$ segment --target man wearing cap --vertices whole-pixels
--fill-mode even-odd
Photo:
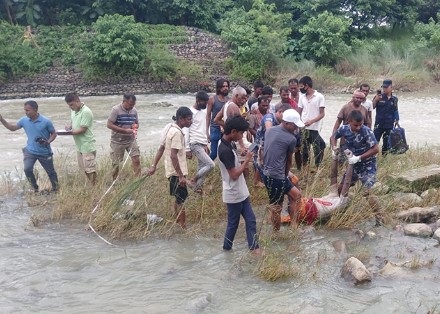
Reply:
[[[394,126],[398,124],[399,120],[398,105],[398,98],[392,94],[392,81],[388,79],[383,81],[382,88],[383,92],[377,95],[373,100],[373,108],[376,109],[376,117],[374,127],[374,134],[378,143],[383,135],[382,155],[386,155],[389,149],[388,145],[388,141],[389,135]]]
[[[269,197],[271,219],[274,230],[279,230],[281,223],[281,213],[284,194],[287,194],[291,200],[290,208],[291,222],[294,223],[297,221],[295,216],[297,213],[298,203],[301,199],[301,193],[298,188],[293,185],[288,176],[292,163],[292,155],[295,149],[297,142],[294,132],[300,127],[304,127],[304,123],[302,122],[298,112],[293,109],[288,109],[283,112],[281,124],[266,130],[263,154],[264,166],[260,170],[260,174],[265,184]]]

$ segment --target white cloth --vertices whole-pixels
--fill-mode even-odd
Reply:
[[[299,100],[298,107],[302,109],[302,113],[301,117],[303,122],[306,122],[310,120],[314,119],[318,116],[320,112],[320,108],[325,108],[325,100],[323,95],[316,90],[310,99],[306,96],[300,97]],[[309,126],[305,127],[305,129],[320,131],[321,126],[323,118],[321,120],[314,123]]]
[[[362,103],[362,106],[366,108],[368,110],[366,111],[372,112],[373,110],[373,108],[372,101],[368,99],[366,99],[366,101]]]
[[[192,125],[188,128],[184,128],[183,131],[185,135],[186,152],[190,151],[190,144],[199,143],[197,144],[207,145],[208,141],[206,135],[206,120],[207,116],[205,111],[196,109],[192,107],[190,109],[193,114]]]

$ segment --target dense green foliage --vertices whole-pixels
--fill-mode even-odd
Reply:
[[[4,44],[0,49],[0,80],[34,74],[42,71],[51,64],[80,65],[92,79],[110,75],[146,75],[153,79],[172,79],[183,66],[167,49],[167,45],[186,42],[186,34],[182,29],[171,25],[194,26],[220,34],[231,48],[233,57],[229,63],[234,77],[252,80],[259,78],[270,80],[285,64],[286,57],[293,62],[311,61],[319,67],[330,67],[342,74],[359,72],[356,58],[376,62],[366,66],[377,71],[379,75],[388,74],[393,62],[384,65],[378,58],[401,60],[408,65],[409,77],[425,76],[420,73],[414,76],[411,69],[426,70],[436,77],[437,61],[436,54],[440,48],[440,29],[439,22],[440,0],[318,0],[306,2],[297,0],[123,0],[84,0],[72,1],[50,0],[2,0],[0,7],[1,32],[0,38]],[[6,21],[11,25],[30,25],[38,30],[33,38],[25,37],[23,27],[7,26]],[[422,56],[426,61],[413,60],[412,55]],[[375,54],[367,58],[366,51]]]

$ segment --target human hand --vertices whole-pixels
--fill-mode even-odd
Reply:
[[[72,125],[70,124],[65,124],[65,130],[68,131],[72,131]]]
[[[352,157],[348,158],[348,161],[350,165],[356,164],[357,163],[361,161],[361,157],[359,156],[355,156],[353,155]]]
[[[179,186],[184,187],[186,186],[186,180],[184,176],[179,176]]]
[[[331,151],[332,155],[332,159],[334,160],[338,160],[339,150],[340,149],[336,147],[332,147]]]
[[[312,123],[309,119],[308,121],[304,122],[304,125],[307,127],[313,124],[313,121]]]
[[[146,174],[146,176],[150,176],[154,174],[156,170],[156,167],[154,166],[149,167],[151,168],[147,168],[147,167],[142,170],[141,174],[145,176]]]
[[[254,154],[252,151],[250,151],[246,150],[246,154],[245,161],[248,162],[253,158]]]
[[[210,154],[210,150],[208,146],[206,145],[204,148],[204,149],[207,155],[208,154],[209,155]]]
[[[188,159],[192,159],[192,153],[193,152],[189,151],[187,152],[186,153],[186,158]]]
[[[208,133],[207,132],[206,136],[209,144],[211,142],[210,138],[210,134]]]

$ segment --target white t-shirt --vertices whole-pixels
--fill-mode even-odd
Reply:
[[[372,101],[368,99],[366,99],[366,101],[362,103],[362,106],[366,108],[368,110],[366,111],[372,112],[373,110],[373,108]]]
[[[320,112],[320,108],[325,108],[325,100],[323,95],[316,90],[310,99],[305,95],[299,98],[298,108],[302,108],[302,112],[301,117],[304,122],[314,119],[318,116]],[[322,121],[323,119],[320,120],[305,128],[305,129],[314,130],[318,131],[321,127]]]
[[[198,110],[192,107],[190,109],[193,114],[193,119],[190,128],[184,128],[183,131],[185,135],[186,151],[190,151],[189,144],[192,143],[196,143],[204,145],[208,145],[208,141],[206,135],[206,112],[203,110]]]

